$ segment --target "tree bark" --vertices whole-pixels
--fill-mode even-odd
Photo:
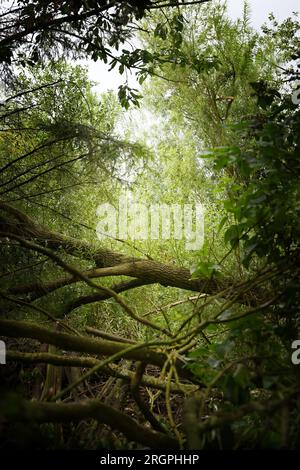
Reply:
[[[16,351],[8,350],[6,354],[7,360],[11,362],[15,361],[27,364],[52,364],[58,366],[71,367],[92,368],[101,362],[93,357],[87,357],[83,356],[50,354],[46,352],[27,353]],[[103,370],[104,375],[116,377],[121,379],[129,383],[134,376],[134,372],[127,370],[120,370],[116,365],[112,365],[109,367],[104,367]],[[170,391],[180,395],[184,395],[193,393],[199,389],[199,386],[186,383],[180,383],[180,386],[171,381],[170,386]],[[166,383],[150,375],[143,375],[141,382],[143,386],[160,390],[166,391]]]
[[[128,440],[134,441],[153,448],[163,448],[174,449],[178,448],[178,443],[176,439],[167,435],[157,432],[151,430],[138,424],[135,420],[109,406],[105,405],[98,400],[86,400],[71,404],[55,403],[32,402],[24,400],[17,399],[13,406],[1,405],[1,414],[3,418],[10,422],[34,422],[38,423],[53,422],[59,423],[89,419],[94,419],[104,424],[108,425],[113,429],[120,431],[125,435]]]
[[[85,352],[91,354],[99,354],[105,356],[110,356],[122,351],[129,346],[118,342],[103,340],[96,340],[92,338],[81,336],[77,336],[66,333],[58,333],[37,325],[35,323],[10,320],[0,320],[0,335],[15,338],[19,337],[35,339],[41,342],[54,345],[64,350]],[[154,351],[145,345],[139,349],[125,353],[122,357],[163,367],[166,360],[165,354]],[[179,360],[177,364],[178,372],[184,377],[189,377],[190,375]]]

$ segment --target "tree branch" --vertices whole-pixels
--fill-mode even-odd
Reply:
[[[79,421],[89,419],[94,419],[109,426],[113,429],[120,431],[125,435],[127,439],[143,444],[152,448],[178,448],[178,443],[176,439],[161,433],[153,431],[140,425],[134,420],[125,414],[120,412],[109,406],[102,403],[98,400],[86,400],[71,404],[57,403],[32,402],[16,398],[14,401],[13,406],[9,406],[1,404],[1,414],[7,420],[13,422],[34,422],[38,423],[53,422],[64,423],[62,422]]]
[[[19,337],[35,339],[43,343],[52,344],[64,350],[83,352],[93,354],[99,354],[105,356],[111,356],[117,353],[121,353],[127,346],[122,343],[104,340],[97,340],[89,337],[70,335],[72,334],[54,332],[47,328],[39,326],[34,323],[28,322],[9,320],[0,320],[0,334],[3,336],[19,338]],[[151,350],[152,343],[145,343],[140,345],[140,349],[125,354],[122,357],[163,367],[166,359],[165,354]],[[182,362],[178,361],[177,367],[181,374],[186,377],[190,377],[188,371],[184,369]]]
[[[47,353],[27,353],[11,350],[7,350],[6,355],[7,359],[12,362],[14,361],[29,364],[38,364],[42,363],[55,365],[57,366],[91,368],[100,363],[100,361],[93,357],[62,355]],[[123,380],[130,383],[135,373],[129,370],[121,369],[113,364],[103,368],[102,371],[105,375],[112,376]],[[159,390],[166,391],[166,384],[155,377],[148,375],[143,375],[141,381],[141,385]],[[172,393],[183,395],[193,393],[197,391],[199,387],[198,386],[185,383],[180,383],[180,387],[176,384],[172,382],[170,386]]]

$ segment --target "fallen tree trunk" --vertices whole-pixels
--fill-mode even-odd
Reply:
[[[147,259],[140,259],[126,256],[101,247],[50,230],[36,222],[18,209],[6,203],[0,203],[0,208],[5,215],[0,220],[0,227],[7,237],[15,235],[21,236],[27,239],[34,239],[42,246],[55,250],[61,249],[67,254],[94,262],[96,268],[81,273],[87,278],[96,278],[108,276],[128,276],[134,279],[118,286],[120,292],[140,285],[157,283],[167,287],[174,287],[213,295],[222,292],[226,299],[236,292],[234,284],[230,278],[214,279],[191,279],[191,274],[189,269],[161,263]],[[82,280],[75,276],[69,276],[45,283],[34,283],[30,285],[15,286],[10,289],[10,293],[32,293],[32,300],[61,287]],[[241,292],[238,300],[254,307],[261,299],[261,293],[257,287],[245,293]],[[90,299],[77,299],[66,308],[67,312],[85,303],[89,303]],[[108,293],[97,295],[96,300],[103,300],[110,297]]]

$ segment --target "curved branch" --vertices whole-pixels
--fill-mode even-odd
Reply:
[[[19,337],[35,339],[43,343],[52,344],[64,350],[76,351],[107,356],[111,356],[117,353],[121,353],[124,349],[124,344],[117,342],[102,340],[81,336],[77,336],[65,333],[60,333],[52,331],[48,328],[42,327],[30,322],[17,321],[11,320],[0,320],[0,335],[3,336],[19,338]],[[150,349],[150,345],[145,344],[139,349],[126,353],[122,357],[163,367],[166,359],[165,354],[154,351]],[[183,367],[183,363],[178,361],[178,368],[182,376],[189,377],[189,372]]]
[[[42,364],[40,363],[50,364],[58,366],[63,366],[89,368],[94,367],[101,362],[97,359],[92,357],[61,355],[50,353],[27,353],[9,350],[5,353],[8,361],[15,361],[27,364]],[[110,365],[103,368],[102,371],[105,375],[116,377],[128,382],[130,382],[134,376],[134,372],[116,367],[118,366]],[[166,391],[166,384],[155,377],[148,375],[144,375],[141,380],[141,385],[159,390]],[[182,395],[188,394],[196,392],[199,388],[197,385],[187,384],[180,383],[180,387],[176,384],[172,382],[170,385],[171,392]]]
[[[79,421],[89,419],[95,419],[100,422],[108,425],[114,429],[122,432],[129,440],[141,443],[152,448],[178,448],[178,443],[176,439],[161,433],[153,431],[140,425],[130,417],[111,407],[102,403],[98,400],[86,400],[75,403],[56,403],[34,402],[16,399],[13,406],[1,405],[1,414],[6,420],[14,422],[28,422],[32,421],[37,423],[54,422],[60,423],[74,421]]]
[[[100,292],[92,294],[81,296],[70,302],[64,307],[64,314],[67,314],[83,305],[85,305],[105,300],[106,300],[112,297],[106,293],[101,294]],[[121,293],[128,290],[145,285],[152,283],[150,282],[145,282],[141,280],[137,279],[133,279],[133,280],[122,282],[118,284],[112,286],[112,290],[117,293]]]

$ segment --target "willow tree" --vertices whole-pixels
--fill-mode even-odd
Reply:
[[[238,134],[224,128],[224,123],[240,119],[244,102],[243,89],[250,98],[250,86],[246,79],[253,80],[252,69],[234,54],[240,47],[258,70],[260,51],[253,46],[253,35],[246,23],[232,25],[217,8],[205,16],[219,36],[220,58],[208,57],[216,40],[210,41],[202,56],[192,57],[181,12],[174,13],[174,3],[166,5],[167,24],[157,21],[154,29],[159,49],[123,52],[129,66],[135,66],[140,59],[147,64],[142,73],[165,74],[172,93],[179,95],[177,102],[171,98],[169,111],[174,114],[177,105],[177,126],[185,122],[180,115],[183,108],[196,116],[195,127],[190,126],[188,138],[194,141],[186,148],[187,138],[169,148],[170,139],[180,137],[180,132],[170,134],[147,167],[155,178],[146,182],[140,168],[152,155],[141,146],[118,136],[115,124],[120,111],[113,95],[96,98],[84,74],[61,63],[43,71],[38,66],[31,77],[28,72],[6,83],[6,96],[3,101],[1,153],[2,192],[0,226],[3,271],[2,276],[0,333],[8,345],[7,358],[11,367],[2,369],[8,386],[0,405],[8,437],[15,431],[15,423],[26,423],[28,432],[38,425],[48,438],[45,447],[54,446],[49,434],[60,436],[60,444],[72,447],[71,435],[81,431],[71,423],[79,421],[85,431],[86,447],[91,446],[90,429],[111,447],[130,446],[129,442],[153,448],[232,448],[297,445],[298,401],[299,390],[297,376],[290,362],[289,345],[297,330],[298,308],[298,172],[299,122],[298,109],[281,88],[285,76],[275,88],[273,80],[256,82],[257,101],[252,97],[246,111],[251,113],[251,121],[237,127]],[[154,194],[160,180],[159,195],[169,202],[175,189],[171,182],[184,171],[178,192],[184,203],[189,183],[194,195],[201,192],[201,180],[217,181],[215,193],[226,199],[219,230],[226,228],[222,257],[217,265],[210,251],[197,253],[198,266],[192,274],[185,259],[166,262],[164,251],[159,245],[155,247],[156,260],[148,252],[147,243],[135,245],[125,240],[96,240],[94,215],[97,204],[108,200],[114,202],[125,186],[139,194]],[[99,14],[99,1],[93,10],[87,3],[74,13],[75,5],[62,3],[53,13],[55,2],[49,4],[50,20],[43,2],[37,4],[37,18],[27,30],[22,27],[24,19],[32,18],[34,8],[8,11],[9,40],[1,43],[10,58],[10,45],[28,53],[26,37],[33,33],[33,48],[40,40],[38,34],[45,31],[43,42],[48,53],[58,41],[56,26],[65,22],[68,29],[61,34],[75,38],[79,30],[88,40],[93,16]],[[209,137],[207,144],[223,143],[222,147],[210,150],[211,165],[200,166],[197,151],[204,134]],[[291,22],[267,34],[277,44],[296,31],[296,25]],[[203,115],[214,106],[207,90],[215,92],[214,103],[220,116],[209,114],[213,132],[209,135]],[[188,79],[180,96],[174,75],[196,79],[198,100]],[[156,299],[165,299],[164,292],[170,291],[171,302],[155,304],[149,311],[148,299],[156,288],[160,291]],[[121,15],[123,6],[104,3],[102,7],[106,14]],[[239,276],[224,261],[236,254]],[[134,5],[127,3],[126,27],[135,15]],[[139,17],[163,4],[148,2]],[[236,82],[232,74],[231,58],[235,69],[244,72]],[[104,425],[122,433],[126,440],[108,432]],[[71,45],[81,51],[85,39],[78,39]],[[164,396],[164,414],[157,405],[159,395]],[[172,299],[173,288],[188,295]],[[123,167],[135,179],[122,180]],[[264,416],[274,432],[267,434],[263,422]],[[25,392],[15,394],[12,389],[21,383]],[[128,97],[121,88],[120,101],[128,104]],[[44,423],[64,423],[61,427],[43,427]],[[219,101],[219,92],[234,99]],[[16,374],[22,366],[26,373],[16,380]],[[198,29],[207,32],[200,17]],[[200,35],[199,45],[205,45],[204,37]],[[207,202],[215,200],[208,191]],[[109,28],[102,14],[105,32]],[[92,33],[101,36],[103,28]],[[16,20],[21,11],[21,26]],[[96,315],[86,321],[91,311]],[[286,50],[287,65],[291,57]],[[243,30],[246,38],[238,37]]]

